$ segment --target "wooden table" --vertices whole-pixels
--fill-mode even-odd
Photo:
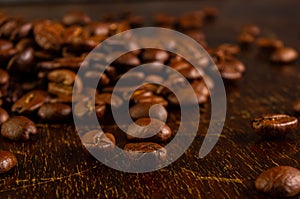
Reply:
[[[12,151],[17,157],[19,161],[18,166],[6,174],[1,174],[0,185],[0,198],[92,198],[96,197],[101,198],[267,198],[262,194],[257,192],[254,187],[254,180],[265,169],[279,165],[288,165],[300,168],[300,128],[288,135],[285,139],[270,141],[261,140],[253,131],[250,126],[252,118],[263,113],[285,113],[295,115],[292,109],[292,105],[295,100],[300,98],[300,66],[299,62],[288,66],[272,66],[255,48],[241,53],[239,57],[245,64],[247,68],[245,75],[240,81],[233,83],[226,83],[226,87],[228,103],[227,117],[223,131],[215,148],[203,159],[198,159],[198,153],[209,122],[209,115],[208,106],[204,106],[199,131],[192,145],[181,158],[167,167],[151,173],[135,174],[120,172],[107,167],[96,160],[84,151],[72,124],[38,125],[40,134],[28,142],[11,142],[0,138],[0,148]],[[178,14],[187,11],[197,10],[206,5],[216,6],[220,12],[220,17],[213,23],[205,27],[208,42],[212,47],[225,42],[234,43],[241,26],[248,23],[256,23],[261,27],[265,35],[275,35],[288,45],[300,50],[299,8],[300,2],[289,0],[285,1],[257,0],[249,2],[234,0],[221,1],[155,2],[150,3],[141,2],[108,4],[54,4],[46,7],[40,4],[20,5],[5,5],[0,7],[12,14],[23,14],[30,19],[51,17],[58,18],[66,11],[76,9],[86,11],[95,19],[102,14],[114,11],[130,10],[135,13],[144,15],[148,22],[152,13],[163,12]]]

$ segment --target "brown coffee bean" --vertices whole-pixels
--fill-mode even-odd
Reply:
[[[35,134],[37,133],[37,129],[34,123],[29,119],[23,116],[16,116],[9,119],[5,122],[2,125],[1,130],[1,134],[2,136],[11,140],[29,140],[30,136],[30,134]]]
[[[127,67],[132,68],[130,67],[135,67],[141,64],[140,60],[138,58],[135,54],[131,53],[127,53],[123,55],[116,59],[112,64],[113,65],[115,65],[119,67]]]
[[[279,48],[283,47],[283,42],[280,40],[272,38],[268,38],[263,37],[256,39],[256,44],[260,49],[270,51],[277,50],[275,49]]]
[[[4,173],[9,171],[10,170],[14,167],[15,167],[18,161],[17,160],[16,156],[12,153],[8,151],[0,150],[0,173]]]
[[[109,23],[97,22],[93,22],[89,23],[86,27],[86,28],[91,35],[97,35],[108,36],[109,32]]]
[[[288,115],[282,114],[265,114],[261,116],[253,119],[252,123],[252,127],[256,133],[264,138],[274,138],[281,137],[287,134],[288,132],[297,127],[298,122],[297,118]]]
[[[68,105],[60,103],[46,103],[48,104],[44,104],[39,108],[38,112],[38,116],[43,120],[53,122],[53,121],[58,122],[65,122],[65,120],[69,119],[72,111],[71,107]]]
[[[298,113],[300,113],[300,100],[298,100],[294,102],[293,106],[293,110]]]
[[[134,120],[141,118],[150,117],[149,115],[151,107],[155,104],[151,103],[140,103],[133,106],[129,109],[129,112],[131,116]],[[162,106],[158,106],[154,108],[152,114],[151,113],[151,118],[154,118],[162,121],[166,121],[168,113],[167,113],[166,109]]]
[[[255,40],[254,36],[252,34],[245,32],[241,32],[243,33],[240,33],[237,39],[237,41],[239,44],[246,45],[253,43]]]
[[[46,50],[52,50],[56,51],[60,50],[63,43],[64,33],[64,27],[59,23],[54,22],[49,20],[44,20],[46,21],[39,22],[35,24],[33,30],[36,43],[42,48]]]
[[[83,145],[89,150],[111,150],[115,148],[116,142],[115,138],[113,134],[106,132],[105,134],[103,131],[97,130],[93,130],[84,134],[81,139]]]
[[[217,62],[217,67],[219,68],[222,78],[229,80],[236,80],[241,78],[245,70],[245,68],[244,64],[240,61],[234,58],[227,58],[227,59],[218,63]]]
[[[242,28],[242,32],[245,32],[255,37],[259,36],[260,32],[261,32],[259,27],[258,26],[253,24],[248,24],[250,25],[247,25]]]
[[[8,50],[13,48],[13,43],[7,40],[0,39],[0,52],[3,51]]]
[[[19,40],[28,36],[29,36],[30,32],[32,31],[33,25],[31,22],[26,22],[21,24],[12,32],[10,36],[10,40]]]
[[[96,94],[95,98],[96,98],[97,101],[102,101],[109,105],[117,108],[121,106],[123,103],[123,101],[119,96],[115,95],[111,94],[113,93],[102,93],[100,94]]]
[[[298,53],[294,48],[288,47],[281,47],[283,48],[278,48],[271,56],[270,60],[273,62],[280,63],[289,63],[294,61],[298,58],[299,54]]]
[[[79,70],[79,69],[81,66],[84,67],[83,63],[82,65],[84,58],[82,57],[76,57],[70,56],[72,57],[57,58],[51,61],[46,61],[40,62],[36,65],[40,68],[50,70],[62,68],[65,68],[73,70]]]
[[[162,142],[166,141],[172,136],[172,132],[169,126],[167,125],[163,122],[159,120],[152,118],[141,118],[135,121],[135,126],[134,124],[130,125],[129,126],[127,130],[127,138],[130,140],[142,140],[153,141]],[[152,125],[147,127],[150,123],[151,121]],[[152,136],[150,136],[154,134],[156,135]],[[159,128],[162,127],[161,129]]]
[[[217,8],[209,6],[208,7],[204,7],[202,10],[204,13],[205,19],[211,20],[216,18],[219,15],[218,12]]]
[[[10,116],[9,115],[7,112],[7,111],[0,107],[0,125],[1,125],[8,120]]]
[[[161,105],[166,107],[168,105],[168,101],[162,97],[155,95],[152,95],[148,96],[139,96],[134,98],[134,102],[137,104],[142,103],[148,103],[161,104]]]
[[[31,48],[27,48],[22,51],[14,56],[15,57],[12,57],[7,66],[7,69],[11,75],[17,76],[23,78],[24,78],[24,73],[30,74],[31,72],[32,74],[35,68],[33,67],[34,65],[34,50]]]
[[[88,117],[89,117],[94,113],[92,112],[96,112],[96,115],[98,119],[104,118],[102,117],[104,116],[106,109],[105,102],[96,99],[94,109],[92,105],[93,105],[91,100],[85,101],[79,101],[75,104],[74,109],[74,115],[79,118]]]
[[[138,143],[130,143],[125,145],[124,149],[126,154],[130,159],[134,160],[138,160],[139,162],[143,161],[143,157],[146,156],[150,156],[153,161],[154,162],[144,162],[147,164],[155,163],[156,164],[162,161],[166,160],[167,156],[167,151],[165,148],[158,144],[150,142],[142,142]]]
[[[121,75],[118,77],[116,78],[118,79],[122,78],[122,86],[133,86],[142,84],[142,83],[145,78],[145,74],[142,72],[134,71],[129,72],[131,73],[126,73],[125,75]]]
[[[142,54],[141,56],[143,61],[146,62],[152,62],[157,61],[161,63],[165,63],[168,59],[169,57],[169,53],[163,50],[157,49],[145,49],[145,50]]]
[[[14,103],[11,109],[13,112],[24,113],[28,113],[32,112],[36,110],[46,102],[47,102],[49,98],[48,94],[44,91],[40,90],[33,90],[24,95],[18,100]]]
[[[222,51],[224,54],[235,55],[239,53],[240,51],[240,47],[238,45],[225,43],[220,45],[219,45],[217,49]]]
[[[156,14],[154,17],[154,21],[156,25],[166,27],[173,27],[175,23],[176,20],[175,17],[168,15],[164,13],[158,13],[160,14]]]
[[[9,81],[9,75],[7,71],[2,69],[0,69],[0,85],[4,85],[8,83]]]
[[[255,185],[256,189],[263,192],[276,197],[291,197],[296,195],[300,193],[300,171],[297,169],[293,167],[287,166],[278,166],[267,170],[261,173],[257,178],[255,182]]]
[[[72,11],[74,12],[69,12],[64,15],[62,19],[62,22],[63,24],[68,26],[73,25],[85,25],[92,21],[91,20],[89,16],[82,12],[76,11]]]
[[[178,24],[180,28],[184,30],[193,29],[200,29],[203,25],[204,13],[201,11],[196,11],[198,12],[187,13],[183,15],[178,18]]]

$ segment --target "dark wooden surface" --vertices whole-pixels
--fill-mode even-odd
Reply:
[[[199,131],[192,145],[181,158],[169,166],[158,171],[142,174],[133,174],[120,172],[109,168],[98,162],[84,151],[72,125],[49,125],[39,124],[39,135],[28,142],[11,142],[0,138],[0,148],[11,151],[16,154],[19,161],[17,167],[5,174],[0,174],[0,198],[95,198],[242,198],[267,198],[262,194],[257,192],[254,187],[254,180],[263,170],[278,165],[288,165],[300,168],[300,127],[283,139],[274,141],[264,141],[254,134],[250,126],[250,122],[252,118],[263,113],[286,113],[296,115],[292,110],[292,104],[295,100],[300,98],[300,62],[287,66],[274,66],[261,56],[257,50],[251,49],[240,54],[239,58],[245,63],[247,70],[243,79],[233,84],[226,83],[228,106],[226,122],[222,133],[217,144],[211,153],[203,159],[198,159],[198,152],[206,132],[209,121],[208,106],[204,106]],[[147,20],[154,12],[164,12],[178,14],[184,11],[190,11],[198,9],[205,5],[215,5],[220,11],[220,16],[215,23],[206,26],[205,30],[209,44],[215,46],[224,42],[234,42],[240,27],[244,24],[251,22],[258,24],[266,35],[276,36],[284,41],[288,45],[300,50],[299,7],[299,1],[274,1],[268,0],[245,2],[247,1],[229,0],[225,1],[202,2],[148,3],[120,4],[56,5],[45,7],[40,5],[16,6],[0,6],[12,14],[23,14],[31,19],[47,17],[59,18],[65,11],[79,8],[87,12],[95,18],[102,14],[112,11],[131,10],[138,14],[144,14]],[[177,119],[171,119],[170,126],[175,125]],[[170,118],[175,118],[176,112]]]

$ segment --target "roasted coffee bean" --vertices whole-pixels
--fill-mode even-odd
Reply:
[[[252,24],[248,24],[250,25],[247,25],[242,28],[242,32],[245,32],[255,37],[259,36],[261,31],[260,32],[260,28],[256,25]]]
[[[141,103],[151,103],[160,104],[166,107],[168,105],[168,101],[162,97],[160,96],[154,95],[150,95],[152,96],[139,96],[134,98],[134,101],[136,104]]]
[[[164,82],[164,78],[158,75],[148,75],[147,77],[146,75],[145,81],[148,82],[152,82],[158,84],[162,84]]]
[[[272,38],[268,38],[263,37],[256,39],[256,44],[260,49],[270,51],[277,50],[275,49],[279,48],[283,47],[283,42],[280,40]]]
[[[24,113],[28,113],[32,112],[36,110],[46,102],[48,101],[48,96],[47,92],[40,90],[33,90],[24,95],[18,100],[15,102],[11,109],[13,112]]]
[[[293,167],[287,166],[278,166],[267,170],[261,173],[257,178],[255,182],[255,185],[256,189],[263,192],[276,197],[291,197],[296,195],[300,193],[300,171],[297,169]]]
[[[8,62],[17,52],[18,51],[14,48],[10,48],[12,49],[2,50],[0,52],[0,58],[1,64],[4,68]]]
[[[144,140],[162,142],[166,141],[172,136],[172,132],[169,126],[163,122],[157,119],[151,118],[141,118],[137,120],[136,119],[135,124],[130,124],[127,130],[127,138],[130,140]],[[151,126],[146,126],[150,124],[151,121]]]
[[[7,111],[0,107],[0,125],[1,125],[9,119],[9,113],[8,115]]]
[[[4,173],[9,171],[10,170],[14,167],[15,167],[18,161],[17,160],[16,156],[12,153],[8,151],[0,150],[0,173]]]
[[[206,38],[204,33],[198,30],[190,30],[183,32],[188,36],[192,38],[196,41],[201,44],[203,44],[203,41],[204,43]],[[206,45],[202,45],[202,47],[206,48],[208,46]]]
[[[52,50],[56,51],[60,50],[63,43],[64,35],[64,27],[59,23],[54,22],[49,20],[44,20],[46,21],[42,21],[35,24],[33,30],[36,43],[42,48],[46,50]]]
[[[81,138],[81,140],[84,146],[89,150],[111,150],[115,148],[116,142],[115,138],[113,134],[106,132],[105,134],[103,131],[97,130],[93,130],[84,134]]]
[[[102,93],[100,94],[96,94],[95,98],[96,98],[97,101],[102,101],[111,106],[116,108],[120,107],[123,103],[123,101],[119,96],[115,95],[114,95],[111,93]]]
[[[0,31],[0,36],[4,37],[8,37],[9,39],[9,37],[18,26],[21,21],[20,18],[16,18],[12,17],[3,24],[2,25]]]
[[[65,122],[65,120],[69,119],[71,115],[72,110],[70,106],[65,104],[59,103],[46,103],[48,104],[44,104],[39,108],[38,112],[38,116],[43,120],[53,122],[53,121],[60,122]]]
[[[117,65],[115,66],[121,67],[123,66],[128,67],[130,68],[135,67],[141,64],[140,60],[138,58],[135,54],[131,53],[127,53],[123,55],[116,59],[112,64],[113,65]]]
[[[229,80],[236,80],[241,78],[245,70],[245,68],[244,64],[240,61],[234,58],[229,58],[225,60],[218,63],[217,62],[217,67],[219,68],[222,78]]]
[[[91,100],[85,101],[80,101],[75,104],[74,109],[74,115],[79,118],[88,117],[89,117],[95,112],[98,119],[104,118],[102,117],[104,116],[106,109],[105,102],[101,101],[96,99],[95,101],[95,105],[94,108]]]
[[[198,11],[196,12],[188,13],[183,15],[178,18],[178,24],[180,28],[184,30],[195,29],[200,29],[203,25],[204,13],[202,11]]]
[[[164,27],[170,27],[170,28],[174,26],[176,20],[175,17],[168,15],[164,13],[159,13],[154,16],[154,21],[156,25]]]
[[[0,69],[0,85],[4,85],[8,83],[9,81],[9,75],[7,71],[2,69]]]
[[[73,89],[73,85],[75,81],[76,77],[76,73],[73,72],[73,71],[65,69],[58,69],[53,71],[52,71],[48,74],[48,78],[49,82],[48,85],[48,92],[55,95],[72,95]],[[82,82],[80,81],[76,81],[78,85],[74,85],[77,91],[75,92],[80,93],[82,89]]]
[[[3,94],[5,102],[7,102],[9,104],[15,103],[21,96],[23,94],[23,90],[20,84],[12,80],[9,81],[11,82],[9,82],[7,90],[6,89],[4,96]]]
[[[219,45],[217,49],[222,51],[225,55],[227,54],[231,55],[235,55],[239,53],[240,51],[240,47],[238,45],[225,43],[220,45]]]
[[[23,116],[16,116],[9,119],[5,122],[2,125],[1,130],[1,134],[2,136],[11,140],[29,140],[30,136],[30,134],[35,134],[37,133],[37,129],[34,123],[29,119]]]
[[[300,100],[298,100],[294,102],[293,106],[293,110],[298,113],[300,113]]]
[[[218,15],[218,10],[214,7],[205,7],[201,10],[204,12],[205,19],[211,20],[216,18]]]
[[[243,33],[240,33],[237,39],[238,43],[243,45],[247,45],[253,43],[255,41],[255,37],[251,34],[246,32],[241,32]]]
[[[129,109],[129,112],[131,116],[134,120],[141,118],[149,117],[157,119],[162,121],[166,121],[168,114],[166,110],[163,106],[156,106],[154,107],[152,106],[155,104],[151,103],[140,103],[133,106]],[[151,116],[149,116],[151,107],[153,108],[151,114],[152,112]]]
[[[294,49],[290,47],[281,47],[283,48],[278,48],[271,56],[271,58],[270,58],[272,62],[281,63],[289,63],[295,61],[298,57],[299,56],[298,52]]]
[[[18,26],[11,34],[10,36],[10,40],[19,40],[28,36],[30,33],[33,27],[33,24],[30,22],[26,22],[28,23],[23,23]]]
[[[87,31],[88,30],[91,35],[97,35],[108,36],[109,32],[109,23],[97,22],[93,22],[89,23],[86,27]]]
[[[25,72],[27,74],[33,73],[34,69],[34,51],[32,48],[28,48],[26,49],[12,57],[7,66],[7,70],[9,71],[10,75],[17,76],[23,78]]]
[[[0,52],[3,51],[8,50],[13,48],[13,43],[7,40],[0,39]]]
[[[298,122],[297,118],[288,115],[282,114],[266,114],[259,117],[253,119],[252,123],[252,127],[256,133],[264,138],[274,138],[281,137],[287,134],[288,132],[297,127]]]
[[[159,49],[145,49],[145,50],[142,54],[141,56],[143,61],[146,62],[152,62],[157,61],[161,63],[165,63],[168,59],[169,57],[169,53],[163,50]]]
[[[83,65],[82,65],[84,58],[82,57],[66,57],[62,58],[57,58],[51,61],[46,61],[40,62],[36,65],[40,68],[50,70],[56,69],[65,68],[73,70],[78,70],[81,66],[81,64],[83,68],[85,66]]]
[[[63,24],[68,26],[73,25],[85,25],[92,21],[91,20],[89,16],[82,12],[76,11],[72,11],[74,12],[69,12],[63,16],[62,21]]]
[[[119,79],[122,78],[122,86],[133,86],[142,84],[143,80],[145,79],[145,74],[143,72],[133,71],[129,72],[131,73],[127,73],[123,75],[121,75],[117,78]]]
[[[145,162],[145,164],[156,164],[162,161],[166,160],[167,156],[167,151],[165,148],[158,144],[150,142],[141,142],[139,143],[132,143],[126,144],[124,148],[125,152],[125,153],[130,159],[139,161],[140,162],[144,161],[145,156],[147,158],[146,160],[152,161],[150,162]]]
[[[17,43],[15,47],[18,51],[18,52],[22,52],[26,49],[35,47],[34,46],[34,40],[32,39],[26,38],[21,39],[18,43]]]

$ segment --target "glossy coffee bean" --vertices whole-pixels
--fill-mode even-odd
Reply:
[[[30,134],[35,134],[37,133],[37,129],[34,123],[29,119],[23,116],[16,116],[11,118],[2,124],[1,130],[1,134],[2,136],[11,140],[29,140],[30,136]]]
[[[9,77],[10,79],[8,72],[6,70],[0,69],[0,85],[3,85],[8,83],[9,81]]]
[[[35,40],[38,45],[42,48],[46,50],[50,50],[57,51],[61,49],[63,43],[64,35],[64,27],[59,23],[54,22],[49,20],[43,20],[45,21],[37,22],[34,26],[33,31]]]
[[[0,150],[0,173],[4,173],[9,171],[10,170],[14,167],[15,167],[18,161],[17,160],[16,156],[12,153],[8,151]]]
[[[162,161],[166,160],[167,156],[167,151],[165,148],[158,144],[150,142],[142,142],[138,143],[130,143],[125,145],[124,149],[126,154],[130,159],[139,161],[139,162],[143,161],[143,158],[145,155],[151,158],[147,160],[151,160],[154,162],[145,162],[145,164],[154,163],[156,164]]]
[[[161,63],[165,63],[168,59],[169,57],[169,53],[163,50],[157,49],[145,49],[145,50],[142,54],[141,56],[143,61],[146,62],[150,62],[157,61]]]
[[[14,48],[13,47],[13,43],[11,41],[0,39],[0,52],[6,50]]]
[[[239,34],[237,38],[237,41],[239,44],[246,45],[253,43],[255,41],[255,37],[251,34],[246,32],[243,32]]]
[[[222,51],[224,54],[235,55],[239,53],[240,52],[240,48],[239,46],[234,44],[225,43],[220,45],[219,45],[217,49]]]
[[[217,63],[217,67],[219,68],[222,78],[229,80],[236,80],[241,78],[245,70],[245,68],[244,64],[240,61],[234,58],[229,58],[231,59],[227,59],[224,61]]]
[[[137,104],[142,103],[148,103],[161,104],[161,105],[166,107],[168,105],[168,101],[162,97],[160,96],[155,95],[151,95],[149,96],[138,96],[134,98],[134,102]]]
[[[117,65],[115,66],[121,67],[123,66],[131,68],[137,66],[141,64],[140,60],[138,58],[135,54],[131,53],[127,53],[123,55],[116,59],[112,64],[113,65]]]
[[[7,66],[7,69],[11,75],[15,76],[19,76],[23,78],[25,77],[22,77],[23,73],[32,73],[35,68],[33,67],[34,65],[34,52],[33,48],[28,48],[26,49],[25,49],[19,53],[12,57]]]
[[[113,134],[106,132],[105,134],[103,131],[97,130],[91,130],[93,131],[86,132],[81,138],[81,140],[84,146],[89,150],[111,150],[115,148],[116,142],[115,138]]]
[[[62,19],[62,22],[63,24],[68,26],[77,24],[78,25],[85,25],[89,23],[90,21],[91,23],[91,21],[90,17],[86,14],[82,12],[76,11],[72,11],[74,12],[69,12],[64,15]]]
[[[278,48],[271,56],[271,58],[270,58],[272,62],[281,63],[289,63],[295,61],[298,57],[299,56],[298,52],[294,49],[290,47],[281,47],[283,48]]]
[[[140,103],[133,106],[129,109],[129,112],[131,116],[134,120],[141,118],[149,117],[149,115],[151,107],[153,107],[153,108],[152,111],[151,118],[154,118],[162,121],[166,121],[168,114],[166,110],[163,106],[158,106],[154,107],[152,106],[155,104],[151,103]]]
[[[96,97],[96,100],[102,101],[111,106],[116,108],[120,107],[123,103],[123,101],[119,96],[115,95],[114,95],[111,93],[102,93],[100,94],[96,94],[95,99]]]
[[[145,74],[142,72],[131,72],[129,73],[124,74],[126,75],[121,75],[117,78],[122,78],[122,86],[129,86],[140,85],[143,81],[145,78]]]
[[[159,120],[152,118],[141,118],[135,121],[135,125],[129,125],[128,129],[127,130],[127,138],[130,140],[144,140],[162,142],[166,141],[172,136],[172,132],[169,126],[167,125],[163,122]],[[150,123],[151,121],[152,123],[151,127],[147,127]],[[161,130],[158,129],[162,126]],[[154,134],[156,135],[152,136],[150,136]]]
[[[47,93],[47,92],[40,90],[33,90],[24,95],[14,103],[11,109],[13,112],[24,113],[28,113],[32,112],[36,110],[41,106],[48,101],[49,97]]]
[[[41,106],[38,111],[38,115],[42,120],[46,121],[50,121],[50,122],[54,121],[61,122],[65,122],[65,120],[69,119],[71,115],[72,110],[70,106],[65,104],[59,103],[46,103]]]
[[[7,112],[7,111],[0,107],[0,125],[1,125],[8,120],[10,116],[9,115]]]
[[[260,191],[279,198],[280,197],[290,197],[295,196],[300,193],[300,171],[296,168],[289,166],[278,166],[267,170],[261,173],[257,178],[255,182],[255,185],[256,189]]]
[[[245,32],[255,37],[259,36],[261,31],[259,27],[257,25],[253,24],[247,24],[249,25],[245,25],[242,29],[242,32]]]
[[[275,138],[284,136],[292,130],[296,128],[298,123],[298,122],[297,118],[288,115],[282,114],[266,114],[259,117],[254,118],[252,122],[252,127],[256,133],[264,138]]]

